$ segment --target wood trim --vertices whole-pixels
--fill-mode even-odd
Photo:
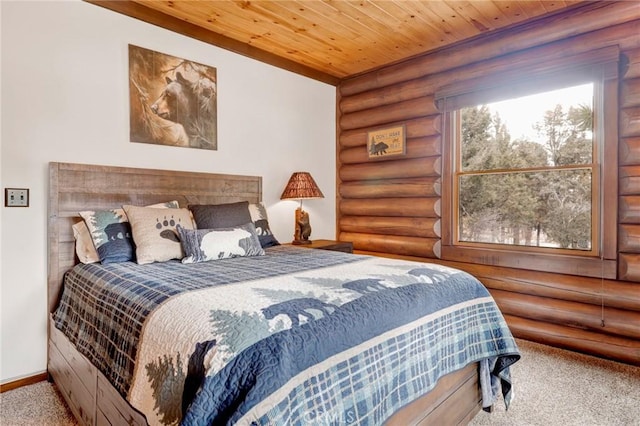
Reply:
[[[343,162],[342,158],[339,154],[341,149],[340,136],[341,131],[337,123],[339,123],[342,115],[342,111],[340,107],[341,99],[340,91],[336,89],[335,120],[336,120],[335,135],[335,143],[334,148],[336,153],[335,160],[335,167],[336,172],[335,177],[335,206],[334,210],[335,214],[335,233],[334,238],[338,240],[338,236],[340,228],[339,223],[340,215],[339,206],[343,197],[341,190],[343,183],[337,171],[342,167]],[[367,152],[363,152],[363,157]],[[365,138],[365,145],[366,143],[366,136]]]
[[[616,279],[617,269],[616,260],[601,259],[596,257],[587,257],[518,251],[498,250],[482,248],[474,248],[448,245],[442,244],[442,259],[457,262],[472,263],[537,271],[552,272],[560,274],[567,274],[579,276],[612,279]]]
[[[602,90],[604,116],[599,126],[601,133],[597,136],[602,137],[600,156],[602,165],[601,169],[600,196],[601,207],[600,216],[601,221],[599,238],[601,246],[601,256],[605,259],[616,259],[618,247],[617,227],[618,211],[618,172],[619,168],[618,159],[619,142],[617,125],[603,125],[603,123],[618,123],[618,79],[609,79],[603,83]]]
[[[340,78],[316,70],[306,66],[238,41],[220,34],[215,33],[198,26],[168,15],[135,2],[126,0],[83,0],[87,2],[166,29],[209,44],[222,48],[246,57],[289,71],[335,86],[339,84]]]
[[[21,387],[35,384],[46,380],[49,378],[49,374],[46,372],[33,375],[2,384],[0,384],[0,393],[10,391]]]

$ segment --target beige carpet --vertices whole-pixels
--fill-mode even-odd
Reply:
[[[503,401],[499,401],[493,413],[480,413],[472,420],[471,425],[485,425],[596,426],[640,426],[640,368],[549,347],[525,341],[517,340],[523,357],[512,369],[515,391],[515,397],[509,410],[505,413]],[[73,426],[77,425],[53,384],[42,382],[0,394],[0,425],[5,426],[30,425]]]
[[[40,425],[45,426],[74,426],[78,425],[54,384],[46,381],[23,387],[6,392],[0,394],[0,426],[21,426],[25,425],[32,426]]]
[[[511,369],[512,378],[514,383],[515,395],[509,410],[505,412],[504,403],[500,399],[492,413],[480,412],[469,425],[486,425],[508,426],[513,425],[564,426],[640,426],[640,367],[636,367],[517,339],[522,357]]]

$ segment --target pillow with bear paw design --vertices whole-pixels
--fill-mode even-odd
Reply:
[[[191,212],[187,209],[182,208],[176,209],[158,209],[125,205],[123,207],[129,221],[136,249],[136,260],[138,264],[144,264],[167,261],[173,259],[180,259],[184,257],[180,239],[176,227],[179,225],[186,229],[194,229]]]

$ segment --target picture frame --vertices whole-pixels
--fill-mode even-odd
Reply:
[[[129,88],[130,138],[132,142],[212,150],[217,150],[217,72],[216,68],[193,61],[129,44]]]
[[[367,151],[369,160],[378,160],[391,159],[397,157],[406,155],[406,126],[404,124],[396,126],[376,129],[367,132]]]

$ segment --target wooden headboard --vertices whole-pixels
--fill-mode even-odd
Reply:
[[[72,225],[81,220],[78,212],[84,210],[98,210],[118,208],[125,204],[130,204],[143,206],[173,200],[177,200],[182,208],[190,204],[217,204],[241,201],[258,202],[262,200],[262,177],[161,170],[52,162],[49,166],[48,235],[48,308],[50,313],[54,310],[59,298],[64,273],[77,263]]]

